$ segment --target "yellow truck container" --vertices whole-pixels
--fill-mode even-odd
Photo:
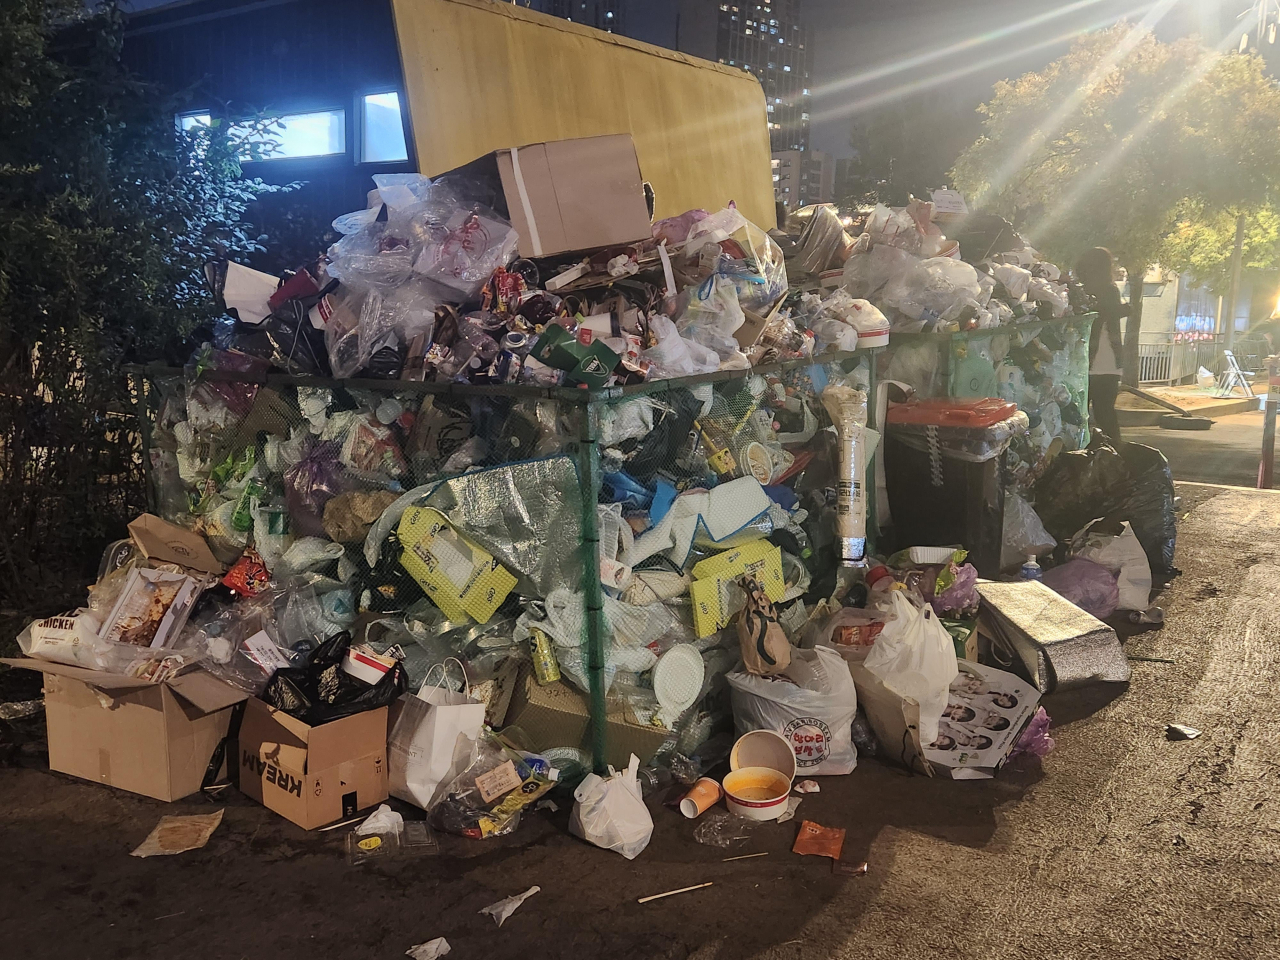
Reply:
[[[776,225],[767,118],[762,86],[745,72],[492,0],[392,0],[414,143],[420,172],[433,177],[498,149],[546,141],[625,133],[632,135],[643,176],[655,190],[655,218],[669,217],[699,207],[714,211],[733,201],[747,218],[766,229]]]

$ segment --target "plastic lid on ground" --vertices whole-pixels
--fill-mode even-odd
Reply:
[[[669,717],[673,720],[695,702],[701,690],[705,674],[705,665],[700,652],[691,644],[681,643],[673,646],[659,658],[653,669],[652,678],[654,693],[661,707],[663,718]]]
[[[794,751],[790,743],[776,732],[768,730],[756,730],[745,734],[736,741],[730,753],[730,768],[735,771],[745,767],[763,767],[776,770],[793,779],[796,773],[796,760]]]

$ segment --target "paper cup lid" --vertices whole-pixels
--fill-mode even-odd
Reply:
[[[745,767],[764,767],[776,770],[793,779],[796,773],[796,760],[793,748],[781,735],[769,730],[757,730],[745,734],[737,740],[730,753],[730,766],[733,771]]]
[[[653,669],[652,678],[654,692],[659,704],[665,708],[681,710],[693,704],[702,688],[705,672],[704,660],[698,650],[692,644],[682,643],[674,646],[660,657]]]

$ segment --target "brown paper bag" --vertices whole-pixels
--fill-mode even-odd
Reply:
[[[746,604],[739,617],[738,626],[741,653],[745,669],[751,674],[765,676],[780,674],[788,667],[791,657],[791,645],[778,620],[777,614],[762,585],[752,577],[742,577],[740,583],[747,595]]]

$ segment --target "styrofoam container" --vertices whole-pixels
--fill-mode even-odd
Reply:
[[[775,819],[785,811],[796,769],[795,754],[790,744],[777,733],[767,730],[756,730],[743,735],[735,744],[730,754],[731,771],[722,781],[726,804],[731,812],[747,818],[765,821]]]

